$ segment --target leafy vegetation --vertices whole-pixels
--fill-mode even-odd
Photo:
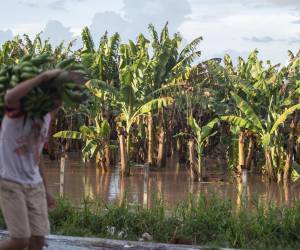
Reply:
[[[72,51],[72,43],[67,45],[61,44],[54,49],[48,41],[42,41],[39,34],[32,40],[27,35],[5,42],[0,50],[0,71],[5,72],[7,67],[16,67],[24,57],[33,58],[45,55],[50,56],[52,60],[47,67],[61,66],[66,62],[76,61],[81,66],[71,70],[88,72],[90,78],[86,84],[89,94],[83,95],[87,101],[82,105],[70,107],[66,105],[54,120],[56,125],[52,129],[55,138],[61,138],[60,143],[67,142],[66,150],[82,149],[84,161],[96,159],[97,166],[107,170],[115,165],[116,161],[120,161],[122,175],[130,175],[131,166],[137,163],[147,163],[154,168],[162,168],[170,155],[175,155],[183,162],[193,161],[197,162],[199,174],[203,159],[215,155],[226,155],[224,164],[240,176],[242,169],[256,171],[274,181],[288,180],[297,174],[295,166],[300,162],[299,126],[298,119],[300,106],[299,102],[300,86],[300,53],[296,54],[288,51],[289,63],[285,65],[273,64],[269,61],[264,62],[259,59],[257,50],[250,53],[247,59],[239,58],[235,66],[230,55],[225,55],[223,61],[219,58],[201,61],[199,47],[202,38],[198,37],[181,49],[183,40],[178,32],[170,36],[167,23],[159,34],[153,25],[149,25],[149,37],[140,33],[137,38],[122,44],[120,35],[116,33],[109,37],[107,32],[101,36],[98,46],[94,41],[88,28],[84,28],[82,32],[83,47],[76,51]],[[204,179],[191,176],[195,181]],[[0,97],[5,94],[2,90]],[[195,165],[190,162],[191,168]],[[258,158],[263,159],[254,162]]]
[[[118,239],[137,240],[146,232],[150,234],[155,242],[164,242],[205,245],[213,247],[229,247],[247,249],[299,249],[300,209],[300,203],[292,207],[277,207],[269,204],[264,206],[253,204],[253,208],[249,210],[242,208],[238,211],[233,207],[231,202],[213,198],[195,197],[191,195],[184,201],[178,204],[176,208],[168,211],[164,204],[156,199],[152,208],[146,209],[126,203],[119,204],[104,204],[89,200],[84,201],[81,208],[74,208],[68,200],[62,199],[57,200],[58,207],[50,213],[50,219],[51,229],[54,234],[81,236],[92,236]],[[5,228],[4,219],[0,219],[1,227]]]

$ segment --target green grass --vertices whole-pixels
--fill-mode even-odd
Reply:
[[[152,209],[144,209],[138,206],[132,206],[125,202],[120,205],[98,203],[94,201],[84,201],[81,208],[75,208],[67,199],[57,199],[57,209],[50,213],[50,220],[52,233],[57,234],[77,236],[89,236],[118,239],[138,240],[143,233],[147,232],[153,236],[153,240],[157,242],[169,242],[178,239],[196,244],[217,247],[226,247],[256,249],[300,249],[300,203],[290,207],[277,207],[272,205],[264,206],[256,206],[250,210],[242,208],[238,211],[230,201],[225,201],[218,198],[198,198],[191,195],[171,211],[167,210],[165,205],[161,202],[156,200]],[[5,227],[4,220],[0,219],[1,228]]]

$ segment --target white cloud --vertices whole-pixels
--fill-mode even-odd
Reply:
[[[31,8],[38,8],[40,6],[38,2],[30,1],[28,1],[22,0],[18,2],[18,4]]]
[[[282,5],[286,6],[289,5],[300,6],[300,4],[299,0],[263,0],[266,2],[274,4]]]
[[[157,30],[159,30],[164,26],[167,21],[169,21],[169,29],[171,33],[177,32],[180,25],[184,22],[186,18],[191,12],[191,8],[187,0],[176,1],[174,0],[167,0],[163,1],[159,0],[141,0],[137,1],[133,0],[124,0],[124,7],[122,8],[124,17],[119,13],[112,11],[100,12],[95,14],[90,27],[94,38],[95,38],[97,42],[106,30],[111,34],[117,32],[119,32],[123,41],[130,39],[135,39],[139,33],[146,33],[148,32],[147,28],[150,23],[154,24]]]
[[[80,36],[80,35],[82,31],[82,27],[71,27],[70,29],[70,33],[71,31],[74,35],[75,36]]]
[[[203,36],[204,40],[200,47],[204,58],[206,59],[222,53],[226,50],[231,50],[240,52],[254,50],[252,49],[258,48],[263,59],[269,59],[278,62],[285,62],[287,55],[287,50],[295,48],[296,44],[289,44],[287,40],[298,34],[298,30],[297,25],[291,25],[291,21],[296,18],[286,12],[274,10],[270,11],[254,11],[250,9],[241,13],[237,12],[229,16],[224,16],[219,19],[219,21],[209,20],[207,22],[203,22],[197,19],[193,19],[185,22],[180,28],[181,32],[189,41],[200,34]],[[263,43],[258,41],[269,36],[268,40],[276,40],[276,42]],[[244,40],[245,37],[257,37],[256,41],[250,39]]]
[[[117,32],[119,32],[124,39],[127,39],[129,36],[128,32],[129,34],[130,28],[134,30],[127,21],[126,21],[118,14],[114,12],[110,11],[100,13],[96,13],[94,17],[93,18],[92,23],[90,27],[93,37],[97,42],[100,41],[100,37],[104,34],[105,31],[107,31],[111,34]]]
[[[29,36],[33,36],[42,30],[43,26],[43,24],[41,23],[20,23],[22,24],[17,24],[12,26],[11,29],[14,35],[21,35],[25,33],[29,35]]]
[[[9,29],[7,30],[0,30],[0,44],[3,44],[4,42],[13,38],[13,34],[11,30]]]
[[[158,27],[162,27],[169,20],[169,27],[171,32],[175,32],[182,23],[186,20],[187,16],[192,13],[190,3],[186,0],[163,0],[138,0],[140,1],[132,0],[124,0],[124,5],[123,9],[126,19],[130,22],[132,27],[139,32],[144,31],[150,22],[151,23]]]
[[[268,43],[278,41],[283,41],[279,39],[273,39],[273,38],[269,36],[259,37],[254,36],[249,38],[248,37],[244,38],[243,39],[247,41],[257,42],[258,43]]]
[[[41,36],[43,39],[47,39],[50,38],[50,40],[51,44],[56,45],[60,44],[63,40],[64,41],[67,43],[73,39],[73,34],[70,30],[70,28],[63,26],[63,24],[58,21],[54,20],[50,20],[46,25]]]
[[[296,37],[293,37],[288,39],[288,44],[291,45],[298,45],[299,48],[300,46],[300,36]]]
[[[66,10],[65,6],[66,0],[57,0],[50,2],[48,5],[49,8],[56,11],[57,10],[61,11],[65,11]]]

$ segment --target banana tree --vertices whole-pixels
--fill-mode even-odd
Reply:
[[[281,112],[283,107],[288,107],[283,105],[290,91],[280,95],[280,89],[282,88],[283,74],[284,70],[278,71],[278,65],[272,65],[267,61],[268,67],[264,67],[262,62],[258,58],[258,51],[256,50],[250,53],[247,60],[239,58],[236,68],[233,65],[230,55],[225,55],[224,60],[224,66],[225,67],[211,60],[208,64],[209,73],[213,76],[213,80],[223,85],[225,90],[224,99],[227,104],[229,109],[223,113],[235,113],[235,116],[244,117],[244,115],[240,109],[236,109],[236,103],[229,93],[233,91],[243,99],[247,100],[248,104],[251,106],[255,113],[260,115],[264,119],[266,114],[271,114],[271,110],[267,108],[272,101],[272,113],[275,115]],[[237,170],[240,174],[243,167],[249,169],[253,158],[255,143],[255,135],[244,129],[240,129],[237,127],[233,131],[239,131],[238,135],[233,134],[234,138],[232,143],[238,145],[238,159]],[[245,142],[248,138],[248,153],[246,158],[245,156]]]
[[[69,57],[72,51],[71,51],[74,41],[72,41],[66,45],[63,42],[55,48],[50,44],[49,39],[43,41],[41,37],[39,32],[32,41],[27,34],[23,34],[23,38],[18,36],[11,40],[7,41],[2,45],[2,49],[0,49],[0,65],[3,64],[8,65],[18,63],[25,56],[38,56],[42,54],[48,54],[52,56],[54,60],[54,65],[66,58]]]
[[[91,80],[87,85],[95,96],[102,99],[110,100],[112,106],[116,112],[116,119],[118,122],[120,127],[124,128],[124,132],[126,132],[126,152],[128,156],[130,156],[131,136],[131,129],[133,124],[137,122],[138,118],[154,110],[168,105],[172,102],[172,98],[167,97],[152,99],[152,95],[145,96],[141,88],[144,64],[144,59],[147,59],[147,55],[140,50],[145,50],[145,46],[140,44],[146,41],[141,36],[137,45],[132,42],[127,45],[122,45],[120,49],[121,56],[120,59],[120,77],[121,87],[118,88],[99,80]],[[125,166],[122,167],[122,174],[129,174],[128,162],[124,160]],[[123,144],[119,146],[123,149]]]
[[[92,80],[87,83],[88,87],[95,96],[102,99],[104,95],[110,99],[112,107],[113,107],[116,113],[116,120],[120,128],[120,136],[124,136],[124,131],[126,138],[126,153],[128,157],[130,157],[131,139],[131,129],[133,124],[137,122],[139,117],[143,116],[153,111],[169,105],[172,103],[172,98],[168,97],[159,98],[153,99],[141,98],[138,94],[138,92],[131,83],[131,81],[123,85],[120,89],[116,89],[110,85],[104,82],[97,80]],[[123,159],[127,156],[121,155],[121,161],[123,164],[121,167],[121,173],[124,175],[129,175],[130,171],[128,161]],[[120,148],[121,150],[125,147],[123,146],[124,140],[120,140]]]
[[[79,57],[81,58],[82,62],[89,71],[92,79],[101,80],[114,87],[119,87],[119,81],[118,58],[120,42],[120,37],[118,33],[116,33],[109,38],[106,31],[101,38],[99,44],[98,49],[95,48],[95,45],[90,32],[86,26],[81,33],[83,44],[83,48],[79,52]],[[109,121],[112,129],[115,129],[115,124],[113,124],[110,118],[112,117],[112,109],[109,104],[109,100],[105,100],[103,95],[100,101],[100,96],[97,98],[91,96],[91,103],[94,107],[95,112],[105,116]]]
[[[148,77],[147,69],[150,69],[148,52],[149,42],[143,35],[139,36],[136,43],[130,40],[127,44],[123,44],[119,46],[119,38],[117,34],[108,41],[106,34],[102,37],[98,52],[95,51],[93,42],[88,29],[84,29],[82,36],[84,43],[82,54],[83,61],[91,71],[93,80],[88,84],[92,93],[97,97],[94,101],[99,103],[100,107],[105,107],[112,111],[113,115],[119,123],[120,130],[119,136],[123,136],[124,132],[128,135],[126,142],[126,153],[130,152],[131,137],[130,130],[132,123],[144,112],[147,102],[151,108],[146,108],[150,112],[154,106],[161,106],[164,101],[169,99],[165,98],[151,101],[153,97],[149,91],[145,91],[145,86],[147,86]],[[124,164],[127,166],[127,160],[123,160]],[[120,151],[124,147],[120,145]],[[122,170],[123,174],[128,171]],[[121,169],[128,169],[127,167]]]
[[[0,65],[13,65],[17,63],[25,54],[25,53],[21,45],[22,43],[22,39],[18,36],[17,35],[14,39],[6,41],[2,46],[2,49],[0,49]]]
[[[226,116],[222,116],[221,119],[230,123],[240,128],[250,131],[256,135],[261,143],[264,150],[265,156],[265,166],[267,174],[270,179],[276,180],[280,180],[279,175],[283,174],[282,173],[283,167],[280,163],[281,158],[283,154],[282,145],[280,139],[280,131],[281,126],[288,118],[292,114],[296,111],[300,109],[300,104],[294,105],[286,109],[280,114],[275,114],[271,112],[271,107],[273,103],[271,102],[269,106],[270,112],[266,114],[266,118],[260,117],[255,113],[252,107],[244,100],[239,96],[233,92],[231,92],[232,97],[235,101],[238,108],[244,116],[238,116],[232,115]]]
[[[202,54],[196,49],[202,39],[201,36],[195,39],[180,51],[179,50],[182,38],[177,33],[172,36],[169,35],[168,27],[168,23],[166,23],[159,36],[153,25],[149,24],[149,30],[151,37],[151,43],[153,51],[153,56],[148,60],[144,78],[147,83],[143,88],[145,93],[154,93],[154,97],[163,97],[166,93],[176,98],[179,88],[179,86],[185,83],[187,74],[190,70],[192,62]],[[160,167],[164,165],[166,152],[165,145],[170,145],[170,142],[166,143],[167,140],[171,140],[171,135],[175,122],[174,115],[167,115],[170,114],[174,114],[176,107],[172,105],[172,112],[164,112],[164,109],[160,110],[159,115],[159,125],[153,118],[154,114],[150,113],[148,117],[148,161],[150,165],[154,164],[153,157],[155,127],[159,127],[158,136],[158,149],[156,166]],[[167,123],[171,124],[167,129],[166,125]]]
[[[196,169],[194,166],[193,151],[194,147],[193,146],[193,141],[189,142],[190,159],[191,169],[191,175],[194,180],[198,179],[198,181],[202,181],[205,176],[205,167],[203,164],[203,150],[209,138],[217,133],[217,131],[213,132],[214,128],[217,123],[218,125],[219,119],[216,118],[211,121],[205,125],[201,127],[197,124],[196,120],[191,116],[190,116],[188,120],[188,123],[192,130],[194,135],[194,139],[196,143],[197,157],[197,165]]]
[[[252,106],[257,113],[261,113],[261,107],[263,107],[264,96],[258,94],[256,90],[258,80],[263,74],[267,74],[265,69],[262,67],[262,63],[257,56],[258,52],[259,51],[255,50],[249,54],[247,62],[240,58],[238,59],[238,63],[236,68],[233,67],[232,59],[229,55],[225,55],[224,60],[225,68],[229,81],[230,89],[235,91],[236,93],[244,98],[247,98],[248,103]],[[246,131],[240,130],[238,137],[238,161],[237,170],[240,175],[243,168],[250,169],[251,162],[253,157],[254,145],[254,136]],[[245,142],[248,137],[249,142],[247,159],[245,156]],[[234,110],[238,116],[243,116],[240,110]]]
[[[96,49],[89,29],[86,26],[83,30],[81,35],[84,47],[79,51],[79,55],[81,58],[84,65],[89,69],[92,79],[96,79],[104,81],[116,87],[119,85],[118,63],[118,59],[120,43],[120,36],[117,32],[110,37],[109,38],[106,31],[101,38],[99,44],[98,49]]]
[[[300,99],[299,97],[300,83],[300,51],[295,55],[289,50],[289,63],[287,67],[283,69],[284,73],[285,73],[286,81],[283,87],[280,92],[287,92],[289,96],[289,100],[293,103],[299,103]],[[291,172],[291,168],[293,160],[293,148],[297,149],[295,160],[298,161],[297,157],[299,154],[299,144],[297,145],[295,138],[299,136],[297,129],[299,125],[299,112],[295,112],[290,122],[289,129],[287,144],[287,158],[285,163],[283,176],[284,180],[289,179]]]
[[[82,140],[85,144],[83,148],[82,147],[83,160],[87,161],[95,157],[96,157],[96,163],[98,166],[106,171],[110,168],[110,156],[108,150],[110,146],[110,139],[111,129],[109,124],[107,120],[102,120],[99,116],[95,118],[93,126],[88,126],[82,125],[79,129],[79,131],[70,131],[72,130],[56,132],[53,136],[54,138],[73,139],[78,140]]]
[[[111,37],[108,37],[107,32],[104,33],[99,42],[99,45],[96,46],[94,42],[89,29],[86,26],[82,31],[81,36],[83,43],[83,48],[76,53],[81,60],[83,64],[88,70],[92,79],[104,81],[109,85],[118,89],[119,85],[119,79],[118,60],[120,41],[120,37],[118,33],[113,34]],[[114,120],[114,110],[110,102],[110,98],[103,94],[97,96],[91,95],[89,104],[87,110],[89,114],[86,118],[86,124],[92,123],[93,117],[99,115],[103,117],[108,120],[113,132],[112,135],[113,140],[117,139],[116,130],[116,124]]]

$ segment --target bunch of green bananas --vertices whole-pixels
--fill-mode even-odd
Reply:
[[[59,92],[62,100],[63,100],[64,103],[71,107],[75,107],[79,104],[86,101],[88,97],[88,92],[84,85],[76,83],[70,82],[69,82],[62,85]]]
[[[0,124],[3,117],[4,109],[4,96],[6,91],[10,88],[12,88],[23,81],[35,77],[46,69],[51,69],[55,68],[64,70],[58,77],[51,81],[43,83],[28,93],[22,100],[22,106],[28,117],[33,118],[40,118],[50,111],[54,108],[54,103],[51,97],[56,96],[60,97],[66,104],[73,107],[87,98],[84,85],[77,83],[84,83],[81,81],[76,83],[76,79],[84,79],[86,78],[75,77],[75,83],[73,80],[72,74],[86,76],[86,70],[82,64],[76,62],[75,58],[70,58],[63,60],[57,64],[53,64],[53,58],[47,54],[44,54],[37,57],[26,56],[21,59],[19,64],[12,66],[5,66],[0,71]]]
[[[46,83],[44,83],[40,86],[44,92],[44,93],[48,93],[59,97],[66,105],[75,108],[79,104],[86,101],[88,97],[88,92],[84,84],[87,80],[86,75],[83,75],[83,73],[76,71],[62,71],[56,78]]]
[[[48,94],[42,91],[41,87],[36,87],[31,91],[29,95],[28,95],[22,100],[23,104],[22,105],[28,117],[33,118],[40,118],[44,116],[44,115],[52,110],[54,106],[54,104],[52,100]]]
[[[5,66],[1,68],[0,73],[0,124],[2,119],[2,118],[4,115],[4,98],[6,90],[9,88],[10,77],[12,72],[12,66]]]

